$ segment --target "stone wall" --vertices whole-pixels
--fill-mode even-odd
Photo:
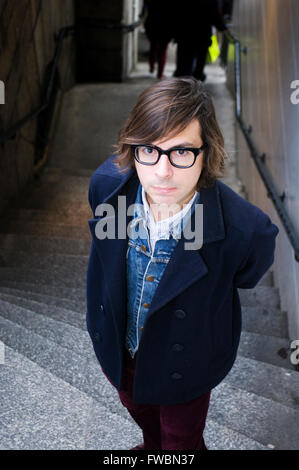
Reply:
[[[0,134],[2,135],[28,113],[39,107],[41,103],[41,97],[44,86],[46,68],[53,57],[55,46],[54,34],[58,32],[60,28],[74,23],[73,0],[46,0],[0,0],[0,79],[5,83],[5,104],[0,105]],[[38,139],[38,118],[35,118],[22,127],[15,137],[0,145],[0,213],[16,197],[20,194],[22,189],[32,177],[34,164],[36,160],[36,143]],[[59,81],[62,88],[69,88],[74,82],[74,64],[75,58],[74,41],[73,37],[68,37],[64,42],[59,63]]]

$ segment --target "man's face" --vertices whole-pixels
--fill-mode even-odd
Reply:
[[[182,205],[190,200],[194,194],[195,189],[202,170],[203,162],[203,151],[198,156],[193,166],[189,168],[177,168],[172,166],[167,156],[163,154],[157,164],[152,166],[147,166],[135,161],[136,170],[140,181],[147,195],[148,203],[153,204]],[[199,148],[203,145],[199,120],[194,119],[182,132],[171,138],[165,138],[149,143],[165,150],[178,146]]]

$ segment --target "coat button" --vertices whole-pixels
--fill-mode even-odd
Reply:
[[[104,309],[103,305],[101,303],[100,308],[100,310],[103,311]]]
[[[146,277],[146,280],[150,282],[154,281],[154,277],[149,275],[149,276]]]
[[[180,309],[179,309],[174,312],[176,317],[180,319],[182,319],[186,317],[186,315],[185,311],[184,311]]]
[[[94,336],[94,340],[99,343],[101,340],[102,339],[100,333],[98,332],[96,332]]]
[[[143,243],[141,246],[141,248],[145,253],[147,249],[146,247]]]
[[[143,303],[143,307],[146,308],[150,308],[150,304],[148,303]]]
[[[172,346],[172,350],[175,351],[179,352],[184,350],[184,346],[180,344],[175,344]]]
[[[182,374],[178,373],[179,372],[175,372],[171,374],[171,378],[175,380],[181,379],[182,378]]]

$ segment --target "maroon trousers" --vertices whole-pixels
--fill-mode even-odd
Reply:
[[[172,405],[165,405],[137,404],[133,402],[132,395],[133,384],[136,356],[132,359],[128,351],[124,351],[124,382],[122,388],[118,393],[121,401],[140,428],[142,429],[144,441],[144,450],[208,450],[204,441],[203,435],[210,398],[210,391],[191,401],[185,403]]]

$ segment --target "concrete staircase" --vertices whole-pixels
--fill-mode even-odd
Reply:
[[[5,345],[5,361],[0,367],[0,449],[128,449],[142,440],[142,433],[119,401],[117,393],[102,373],[93,351],[85,323],[85,279],[91,238],[87,221],[91,214],[88,204],[87,194],[91,170],[65,170],[46,167],[40,179],[28,189],[17,208],[12,208],[0,221],[0,339]],[[272,273],[268,272],[254,290],[240,292],[243,309],[243,330],[238,357],[233,369],[221,384],[213,390],[205,434],[206,443],[210,449],[299,449],[299,373],[281,352],[289,348],[286,319],[280,309],[278,291],[273,285]]]

